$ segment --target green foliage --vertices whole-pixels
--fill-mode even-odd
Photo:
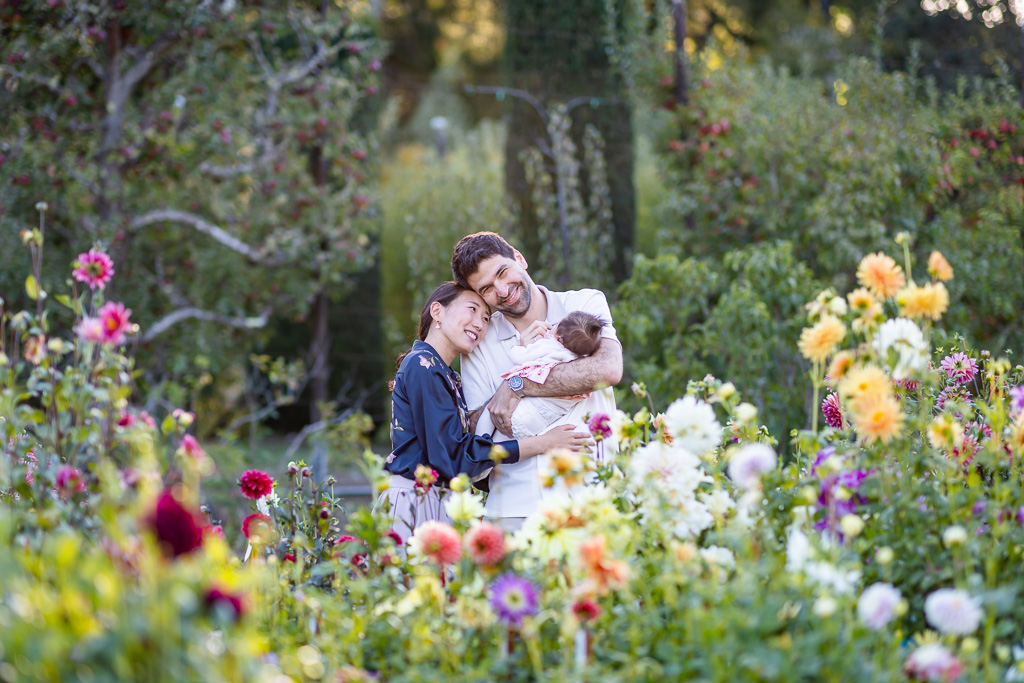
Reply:
[[[770,425],[776,434],[801,423],[799,409],[810,397],[800,378],[810,367],[793,352],[799,329],[792,315],[821,288],[851,289],[855,279],[846,265],[884,247],[898,231],[910,233],[916,245],[935,245],[948,257],[958,275],[950,285],[951,300],[958,303],[935,334],[942,341],[950,328],[963,332],[969,343],[994,349],[1019,348],[1024,341],[1019,310],[1024,306],[1022,232],[1024,221],[1024,151],[1018,134],[1024,124],[1014,89],[999,83],[980,83],[957,94],[940,94],[926,82],[901,74],[880,74],[864,61],[845,62],[828,84],[769,66],[729,61],[713,69],[697,63],[698,83],[691,107],[678,109],[657,145],[666,168],[668,194],[657,211],[661,222],[649,244],[663,266],[651,269],[650,260],[638,259],[633,278],[622,286],[617,319],[630,333],[624,339],[628,375],[647,384],[657,398],[672,396],[670,388],[707,372],[734,379],[762,406],[781,406]],[[784,245],[788,256],[774,266],[750,264],[759,276],[737,266],[755,252],[772,253],[772,244]],[[693,269],[677,274],[663,256],[699,259],[710,278]],[[678,309],[682,326],[657,329],[667,314],[650,309]],[[668,285],[664,301],[657,301],[658,283],[684,277],[687,286]],[[921,246],[910,255],[920,273],[929,253]]]
[[[613,313],[623,345],[629,381],[643,382],[656,403],[661,404],[676,396],[688,379],[712,375],[730,377],[768,417],[771,433],[786,434],[785,427],[800,424],[806,414],[798,381],[804,363],[794,347],[802,326],[798,319],[805,301],[820,289],[806,265],[796,261],[791,243],[763,244],[727,253],[720,265],[712,259],[680,258],[668,253],[653,259],[638,255],[632,278],[622,285]]]

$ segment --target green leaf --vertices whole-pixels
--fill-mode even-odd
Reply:
[[[54,297],[57,302],[72,310],[76,310],[69,296],[61,294]]]
[[[25,283],[26,294],[33,300],[37,300],[39,295],[39,287],[34,275],[29,275]]]

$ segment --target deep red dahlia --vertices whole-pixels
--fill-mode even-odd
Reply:
[[[243,496],[253,500],[257,500],[262,497],[268,495],[273,491],[274,481],[267,473],[257,470],[248,470],[241,475],[238,482],[240,488]]]
[[[203,545],[203,529],[199,522],[199,516],[180,503],[170,491],[164,491],[158,499],[155,509],[148,519],[149,525],[166,553],[174,558],[195,551]]]
[[[237,594],[229,593],[217,587],[213,587],[208,590],[204,599],[205,604],[211,609],[227,615],[235,622],[239,621],[245,612],[245,605],[242,596]]]

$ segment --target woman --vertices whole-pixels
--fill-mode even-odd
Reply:
[[[509,453],[504,463],[512,463],[558,448],[583,450],[590,434],[574,431],[571,425],[560,426],[538,436],[494,443],[490,437],[475,436],[470,425],[460,377],[449,367],[457,355],[470,353],[488,332],[489,308],[477,294],[452,282],[441,284],[430,296],[421,313],[418,338],[410,351],[401,357],[393,388],[391,434],[393,450],[384,467],[391,475],[389,486],[378,498],[377,508],[389,501],[397,532],[404,542],[416,527],[429,520],[449,521],[439,493],[453,478],[463,473],[474,479],[484,475],[494,466],[490,451],[497,444]],[[414,479],[416,468],[422,465],[437,471],[438,481],[425,492],[417,488]]]

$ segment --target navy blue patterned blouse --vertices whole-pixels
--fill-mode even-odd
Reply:
[[[459,375],[449,367],[431,345],[417,340],[402,361],[395,378],[392,400],[393,413],[390,431],[393,449],[385,464],[385,470],[412,480],[417,466],[423,463],[437,471],[440,483],[445,484],[463,472],[472,478],[484,473],[494,465],[489,453],[495,444],[489,437],[477,436],[469,429],[468,412]],[[498,442],[509,454],[504,464],[519,462],[519,445],[516,440]]]

